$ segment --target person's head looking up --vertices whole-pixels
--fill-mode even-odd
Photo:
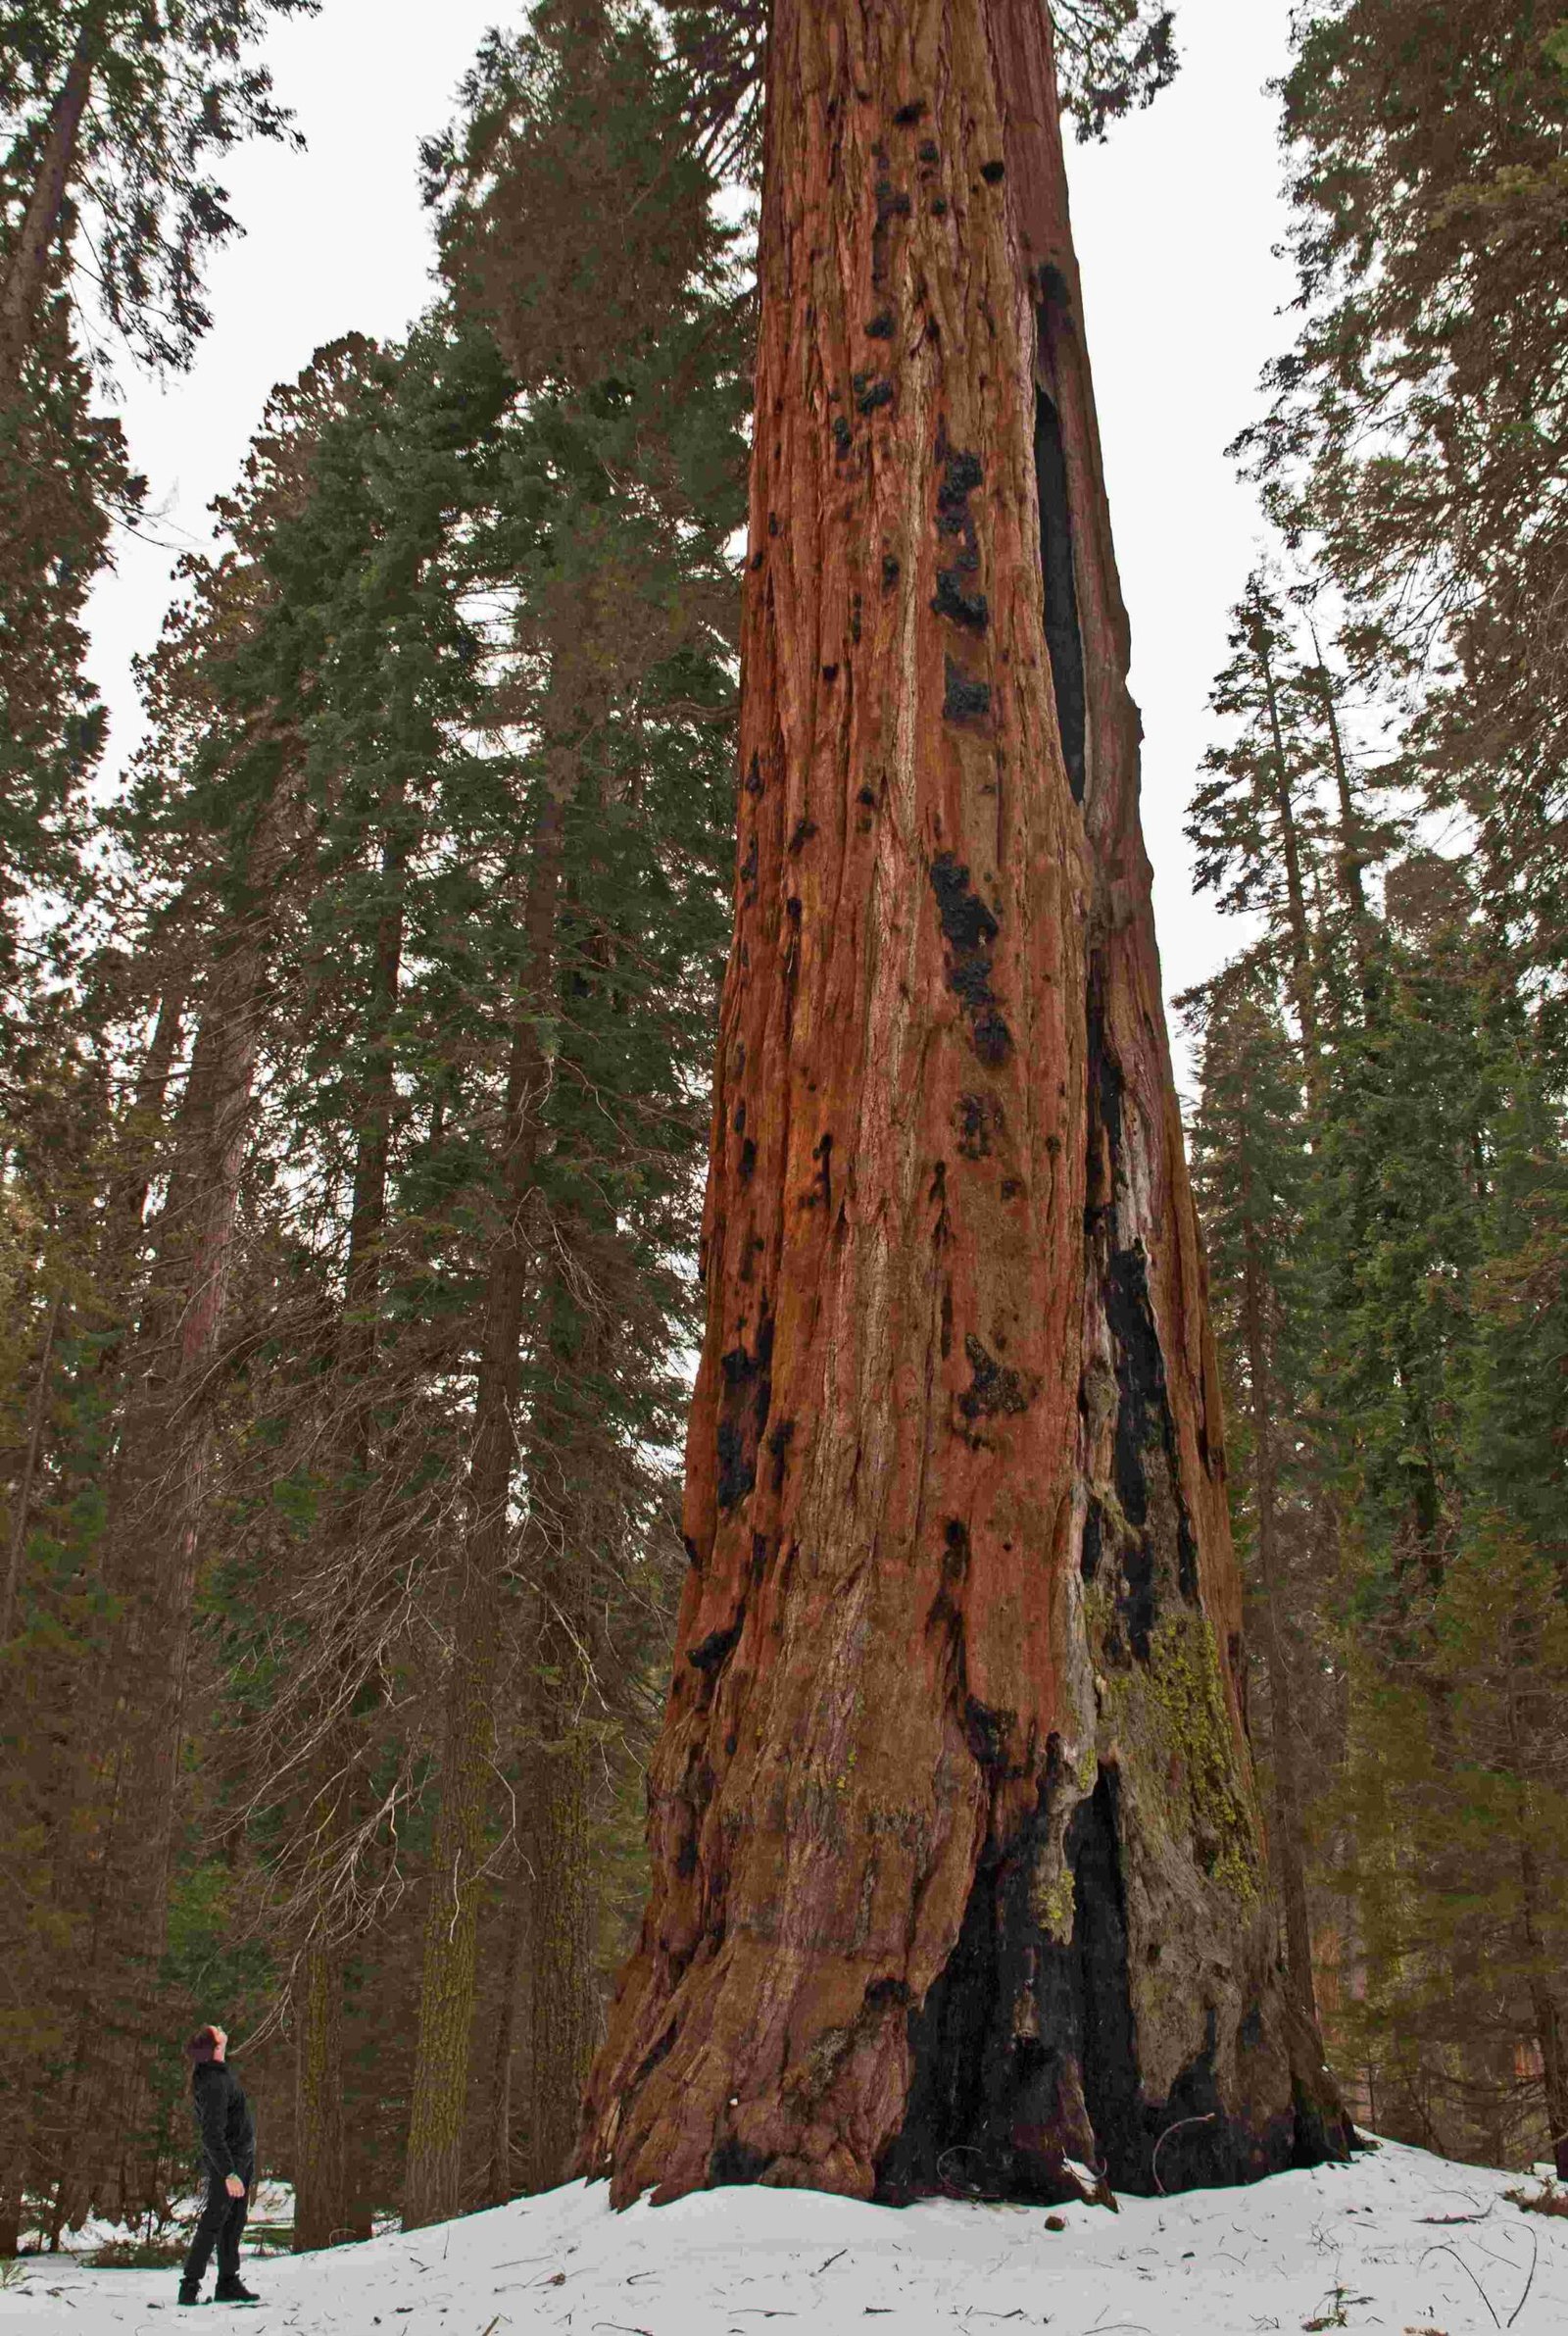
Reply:
[[[226,2031],[212,2022],[195,2031],[185,2047],[187,2057],[194,2065],[212,2063],[220,2063],[224,2060],[228,2038]]]

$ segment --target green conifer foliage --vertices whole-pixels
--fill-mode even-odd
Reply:
[[[1335,1728],[1323,1625],[1325,1559],[1333,1549],[1315,1515],[1309,1386],[1311,1312],[1304,1236],[1311,1168],[1298,1051],[1286,1026],[1277,977],[1267,948],[1244,955],[1184,1004],[1201,1041],[1201,1100],[1192,1127],[1193,1173],[1205,1232],[1215,1334],[1225,1370],[1227,1463],[1237,1542],[1243,1561],[1262,1701],[1253,1719],[1272,1792],[1271,1848],[1285,1917],[1284,1953],[1294,1991],[1307,2016],[1314,2018],[1313,1921],[1306,1874],[1311,1801]]]
[[[1560,969],[1568,937],[1560,908],[1568,539],[1560,516],[1560,453],[1567,420],[1559,346],[1565,266],[1563,129],[1568,117],[1568,60],[1555,0],[1314,0],[1298,14],[1295,59],[1283,86],[1303,323],[1295,347],[1272,368],[1273,412],[1242,441],[1291,537],[1315,540],[1370,649],[1411,657],[1424,671],[1423,784],[1434,803],[1459,802],[1476,827],[1493,913],[1515,920],[1544,959]]]
[[[0,12],[0,388],[8,398],[40,324],[41,296],[62,255],[88,306],[147,363],[184,365],[210,319],[201,298],[200,266],[204,248],[238,231],[210,163],[249,136],[290,137],[287,114],[273,101],[270,75],[246,56],[273,15],[314,11],[319,0],[6,0]]]
[[[24,366],[19,395],[0,408],[0,979],[6,990],[6,1020],[14,1025],[29,984],[21,950],[22,903],[31,901],[34,944],[40,907],[54,903],[48,923],[59,934],[59,915],[81,897],[80,853],[86,827],[82,788],[102,750],[105,711],[81,670],[86,646],[81,617],[88,590],[108,559],[111,520],[135,514],[142,486],[130,473],[119,424],[91,412],[87,371],[73,345],[66,303],[57,297]]]

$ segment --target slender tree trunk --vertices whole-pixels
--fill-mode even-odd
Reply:
[[[1364,952],[1368,920],[1368,913],[1359,849],[1359,822],[1340,722],[1333,679],[1320,658],[1315,675],[1329,738],[1336,784],[1339,825],[1336,867],[1343,903],[1349,917],[1358,952]]]
[[[1332,2146],[1318,2048],[1284,1990],[1238,1681],[1240,1587],[1228,1540],[1216,1371],[1164,1025],[1138,809],[1138,744],[1067,213],[1049,18],[1039,0],[928,0],[872,12],[843,0],[777,0],[772,20],[744,658],[736,930],[722,1005],[704,1249],[709,1317],[687,1446],[688,1579],[666,1723],[650,1780],[653,1898],[590,2084],[580,2171],[611,2171],[615,2202],[739,2179],[898,2198],[951,2182],[1036,2199],[1078,2195],[1087,2164],[1131,2187],[1170,2186],[1249,2176]]]
[[[164,985],[149,1046],[135,1082],[127,1143],[122,1130],[121,1156],[129,1151],[129,1166],[115,1181],[108,1210],[114,1230],[115,1266],[129,1260],[140,1241],[154,1165],[153,1133],[164,1129],[170,1081],[178,1048],[189,988],[188,977],[181,973]]]
[[[347,2237],[347,2172],[342,2076],[342,1957],[334,1942],[324,1941],[307,1946],[297,1969],[294,1991],[296,2026],[294,2252],[303,2252],[332,2246]]]
[[[64,81],[52,109],[26,208],[0,285],[0,400],[14,397],[29,348],[76,160],[80,127],[90,92],[94,67],[92,15],[90,10],[81,25]]]
[[[17,2256],[20,2248],[24,2179],[23,2154],[15,2139],[15,2128],[9,2123],[0,2129],[6,2144],[6,2161],[0,2167],[0,2260],[11,2260]]]
[[[1533,2008],[1543,2063],[1544,2100],[1554,2170],[1559,2180],[1568,2181],[1568,2053],[1565,2049],[1561,2016],[1548,1983],[1539,1978],[1532,1983]]]
[[[211,1375],[221,1341],[258,1048],[261,982],[266,969],[262,935],[249,935],[213,986],[196,1043],[160,1245],[166,1294],[174,1315],[171,1337],[139,1355],[140,1379],[127,1404],[115,1487],[122,1507],[114,1537],[127,1558],[121,1583],[129,1594],[126,1634],[117,1652],[132,1752],[126,1806],[154,1902],[161,1907],[171,1852],[192,1612],[213,1434]],[[152,1917],[161,1939],[162,1912]]]
[[[530,1572],[539,1605],[528,1697],[528,1735],[521,1776],[524,1856],[530,1879],[529,1961],[530,2024],[518,2170],[520,2185],[528,2193],[548,2189],[567,2178],[577,2135],[580,2099],[596,2038],[598,2006],[593,1948],[594,1889],[591,1832],[591,1738],[585,1722],[591,1681],[589,1583],[594,1546],[602,1538],[596,1490],[605,1475],[591,1421],[562,1420],[560,1434],[533,1422],[536,1444],[549,1447],[560,1501],[546,1530],[533,1529]],[[553,1358],[553,1372],[591,1382],[601,1329],[572,1354]],[[544,1470],[531,1471],[537,1507]]]
[[[554,981],[554,937],[561,879],[564,793],[554,781],[547,791],[530,860],[523,916],[526,955],[518,989],[510,1057],[501,1179],[502,1210],[485,1291],[465,1538],[450,1621],[449,1678],[440,1751],[440,1794],[424,1942],[418,2037],[406,2165],[403,2219],[406,2230],[451,2217],[462,2206],[462,2155],[477,1969],[477,1928],[505,1606],[503,1580],[510,1529],[508,1513],[515,1461],[520,1340],[529,1280],[523,1217],[534,1183],[538,1145],[538,1109],[551,1073],[540,1040],[540,1020]]]
[[[493,2206],[507,2204],[514,2195],[513,2159],[514,2070],[519,2031],[525,2024],[521,2004],[527,1962],[532,1901],[531,1872],[519,1846],[514,1856],[507,1893],[498,2017],[491,2047],[491,2083],[489,2112],[489,2157],[483,2204]]]
[[[1298,831],[1267,628],[1260,609],[1253,605],[1252,644],[1264,689],[1273,752],[1275,805],[1280,826],[1281,847],[1287,881],[1287,914],[1291,963],[1291,988],[1299,1025],[1307,1086],[1315,1104],[1321,1097],[1321,1058],[1312,941],[1305,901]]]
[[[1544,2107],[1555,2170],[1559,2178],[1568,2179],[1568,2044],[1542,1934],[1543,1889],[1540,1863],[1531,1834],[1531,1817],[1527,1803],[1517,1844],[1522,1924],[1529,1975],[1528,1986],[1537,2043],[1542,2058]],[[1511,1765],[1516,1775],[1527,1774],[1532,1764],[1515,1683],[1510,1680],[1507,1705]]]
[[[596,2039],[597,2010],[593,1956],[594,1875],[589,1822],[591,1745],[577,1714],[560,1710],[551,1722],[556,1733],[532,1748],[525,1766],[529,1814],[525,1836],[532,1876],[530,1934],[530,2036],[519,2169],[519,2187],[528,2192],[544,2191],[567,2179],[577,2136],[580,2100]]]
[[[50,1374],[53,1352],[64,1301],[63,1293],[55,1294],[46,1319],[29,1415],[27,1439],[15,1494],[3,1598],[0,1602],[0,1648],[9,1642],[14,1629],[23,1563],[26,1549],[32,1494],[48,1413]]]
[[[1274,1844],[1284,1905],[1288,1977],[1299,2011],[1310,2025],[1317,2023],[1296,1737],[1295,1698],[1283,1629],[1285,1586],[1278,1549],[1278,1452],[1274,1414],[1275,1384],[1266,1320],[1265,1278],[1259,1233],[1249,1209],[1244,1237],[1243,1333],[1250,1381],[1253,1435],[1258,1564],[1264,1615],[1264,1658],[1269,1685],[1275,1805]],[[1243,1163],[1244,1207],[1249,1207],[1248,1170]]]
[[[340,1643],[324,1670],[338,1705],[312,1769],[312,1808],[320,1807],[314,1853],[326,1894],[338,1887],[338,1867],[354,1822],[356,1751],[348,1710],[362,1675],[361,1639],[369,1590],[365,1536],[370,1530],[367,1495],[373,1468],[377,1349],[393,1118],[397,1099],[392,1035],[401,982],[409,840],[402,830],[402,788],[392,797],[393,826],[381,852],[382,904],[376,923],[366,1023],[367,1074],[359,1105],[340,1344],[346,1418],[342,1457],[354,1483],[332,1525],[341,1563],[328,1559],[327,1577],[347,1584],[331,1625]],[[348,2160],[345,2145],[341,2037],[345,1932],[331,1903],[317,1904],[297,1967],[301,1994],[295,2075],[296,2145],[294,2249],[302,2252],[331,2245],[351,2235]]]

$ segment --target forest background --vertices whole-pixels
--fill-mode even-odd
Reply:
[[[158,534],[115,415],[116,373],[187,365],[207,323],[201,269],[227,229],[213,172],[242,138],[288,136],[255,58],[286,0],[34,7],[0,8],[4,791],[0,836],[3,1580],[0,1584],[0,2252],[98,2212],[156,2215],[184,2185],[188,2142],[172,2037],[212,2014],[243,2036],[269,2162],[295,2180],[299,2244],[362,2233],[388,2208],[416,2222],[561,2178],[603,1995],[640,1899],[639,1790],[682,1567],[674,1481],[693,1317],[711,1026],[733,871],[735,533],[743,509],[760,11],[550,2],[482,44],[453,125],[422,156],[441,272],[431,308],[395,345],[345,332],[275,394],[141,675],[146,741],[119,779],[87,666],[84,598],[122,529]],[[1189,819],[1199,879],[1244,942],[1183,1004],[1200,1083],[1191,1127],[1227,1383],[1232,1499],[1252,1600],[1252,1725],[1267,1778],[1288,1964],[1365,2120],[1459,2157],[1568,2156],[1568,1552],[1564,1548],[1563,751],[1568,568],[1561,505],[1568,28],[1555,6],[1328,0],[1298,10],[1282,95],[1295,313],[1237,460],[1261,488],[1272,533],[1237,602]],[[1170,24],[1141,0],[1063,0],[1055,15],[1079,127],[1098,137],[1170,78]]]

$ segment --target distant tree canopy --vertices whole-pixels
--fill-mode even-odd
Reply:
[[[182,366],[211,320],[201,298],[200,266],[205,248],[240,230],[209,165],[249,136],[291,136],[266,69],[247,57],[274,15],[316,12],[318,0],[3,0],[0,11],[0,212],[5,224],[0,318],[0,383],[8,387],[31,331],[54,253],[64,249],[80,314],[102,318],[140,360]]]
[[[1268,1652],[1260,1717],[1283,1799],[1297,1772],[1321,1780],[1281,1832],[1310,1890],[1318,1988],[1333,2044],[1374,2122],[1437,2147],[1501,2160],[1550,2147],[1567,2172],[1568,1755],[1562,1617],[1568,1598],[1568,1320],[1565,1317],[1568,943],[1563,902],[1568,685],[1568,549],[1562,496],[1568,20],[1532,0],[1322,0],[1299,9],[1281,97],[1301,309],[1297,343],[1269,369],[1270,411],[1240,442],[1281,533],[1274,571],[1250,580],[1212,701],[1220,735],[1192,807],[1199,879],[1255,928],[1245,953],[1192,1002],[1205,1051],[1197,1142],[1239,1435],[1234,1490]],[[1274,1321],[1271,1350],[1239,1336],[1250,1301]],[[1234,1168],[1253,1151],[1273,1165],[1239,1193]]]

